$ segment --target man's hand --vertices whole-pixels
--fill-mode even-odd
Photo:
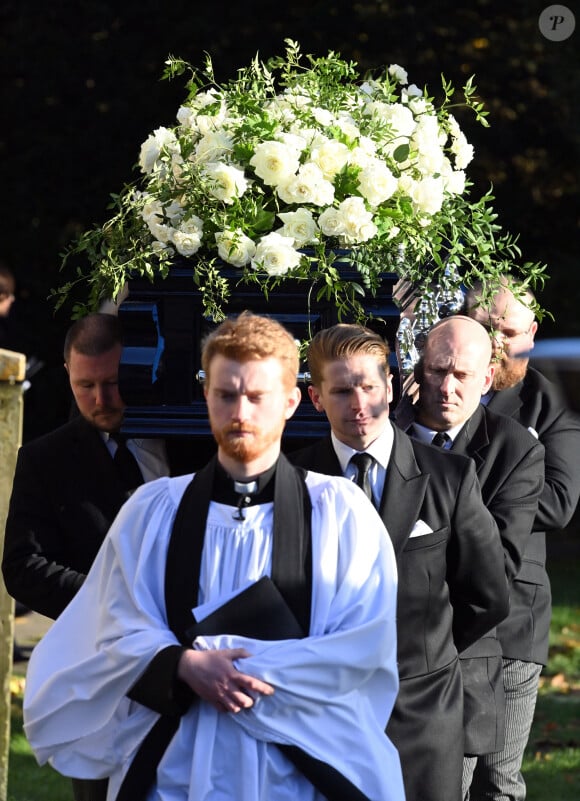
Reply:
[[[245,649],[200,650],[188,649],[182,655],[178,663],[177,675],[183,681],[200,697],[219,711],[236,713],[253,705],[254,701],[251,693],[270,695],[274,694],[274,687],[256,678],[238,671],[233,664],[234,660],[251,656]]]

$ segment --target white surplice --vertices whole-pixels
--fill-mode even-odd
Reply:
[[[236,662],[237,668],[275,686],[274,696],[259,696],[251,709],[234,714],[220,713],[204,702],[195,702],[184,716],[159,766],[156,785],[147,801],[322,801],[322,797],[274,744],[293,744],[338,770],[374,801],[405,801],[398,753],[384,732],[398,689],[396,658],[396,565],[391,543],[380,519],[361,491],[348,480],[308,473],[307,484],[312,503],[312,545],[313,563],[311,629],[308,638],[265,642],[227,634],[196,639],[195,648],[245,647],[253,656]],[[110,778],[108,799],[114,799],[123,777],[140,743],[159,715],[125,696],[157,652],[178,642],[167,624],[164,597],[166,551],[177,507],[191,475],[145,483],[124,505],[113,525],[82,588],[34,650],[29,664],[24,703],[25,732],[40,764],[48,761],[62,774],[79,778]],[[201,567],[199,601],[207,612],[262,576],[271,574],[273,503],[247,508],[245,521],[233,520],[232,507],[210,502]]]

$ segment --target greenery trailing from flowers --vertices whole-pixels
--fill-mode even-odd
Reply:
[[[230,81],[217,83],[209,54],[201,70],[180,59],[169,56],[164,73],[166,80],[187,75],[187,94],[172,127],[158,127],[140,147],[138,179],[112,196],[113,217],[83,233],[63,255],[63,264],[73,268],[74,277],[51,292],[58,307],[81,288],[86,296],[74,309],[75,317],[111,298],[116,299],[132,277],[166,278],[175,259],[189,258],[207,317],[217,321],[224,317],[229,297],[239,283],[258,285],[266,296],[288,279],[308,282],[308,297],[333,301],[341,318],[365,320],[361,299],[376,293],[382,272],[393,272],[416,285],[419,294],[441,279],[450,263],[464,285],[476,280],[490,285],[516,269],[518,279],[533,286],[545,279],[545,268],[538,264],[516,265],[521,256],[516,237],[503,231],[493,209],[491,191],[473,200],[466,171],[474,153],[452,112],[457,104],[471,110],[478,124],[489,124],[470,77],[457,101],[455,88],[442,76],[443,101],[437,106],[427,90],[408,84],[406,70],[395,64],[376,74],[359,75],[357,65],[331,51],[325,57],[303,56],[297,43],[286,39],[286,54],[263,63],[257,56]],[[357,272],[347,280],[339,268],[346,255]],[[226,281],[219,267],[234,267],[236,279]]]

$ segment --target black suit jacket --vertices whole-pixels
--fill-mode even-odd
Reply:
[[[400,690],[387,731],[400,753],[408,801],[450,801],[461,797],[461,767],[463,755],[463,698],[461,682],[457,672],[457,652],[470,646],[508,613],[508,587],[503,565],[503,554],[496,524],[483,504],[473,462],[467,458],[443,452],[415,441],[394,427],[394,440],[379,511],[394,545],[399,572],[397,626]],[[287,455],[290,460],[311,470],[340,476],[341,469],[329,436],[310,447]],[[410,536],[419,519],[433,531],[419,536]],[[361,531],[361,548],[365,536]]]
[[[505,569],[511,582],[521,569],[525,552],[529,543],[538,506],[538,500],[544,484],[544,448],[534,436],[517,423],[504,415],[495,414],[483,406],[479,406],[472,416],[468,419],[454,441],[451,452],[469,456],[474,460],[484,502],[497,523],[505,555]],[[501,671],[502,648],[495,629],[460,654],[465,696],[465,724],[466,754],[483,754],[502,749],[505,729],[505,704]]]
[[[52,618],[59,615],[79,589],[113,520],[126,498],[114,471],[110,454],[99,433],[80,416],[53,431],[24,445],[19,449],[6,525],[2,570],[8,592],[26,607]],[[169,455],[170,469],[174,471]]]
[[[580,417],[568,410],[557,387],[536,370],[529,367],[523,380],[513,387],[494,393],[488,405],[489,410],[509,416],[525,427],[534,429],[545,450],[545,479],[532,532],[524,552],[522,565],[513,582],[509,615],[498,628],[498,634],[505,657],[543,664],[547,662],[551,604],[550,584],[546,568],[546,531],[564,528],[569,523],[576,508],[580,494]]]

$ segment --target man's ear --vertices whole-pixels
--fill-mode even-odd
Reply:
[[[320,393],[318,389],[313,385],[308,385],[308,393],[311,401],[315,408],[319,412],[324,412],[324,407],[321,401],[320,397]]]
[[[293,415],[298,407],[301,401],[302,395],[301,391],[299,387],[295,386],[288,394],[286,414],[286,419],[290,419]]]
[[[487,369],[485,380],[483,385],[481,394],[484,395],[490,390],[492,385],[493,379],[496,369],[496,364],[490,363]]]

